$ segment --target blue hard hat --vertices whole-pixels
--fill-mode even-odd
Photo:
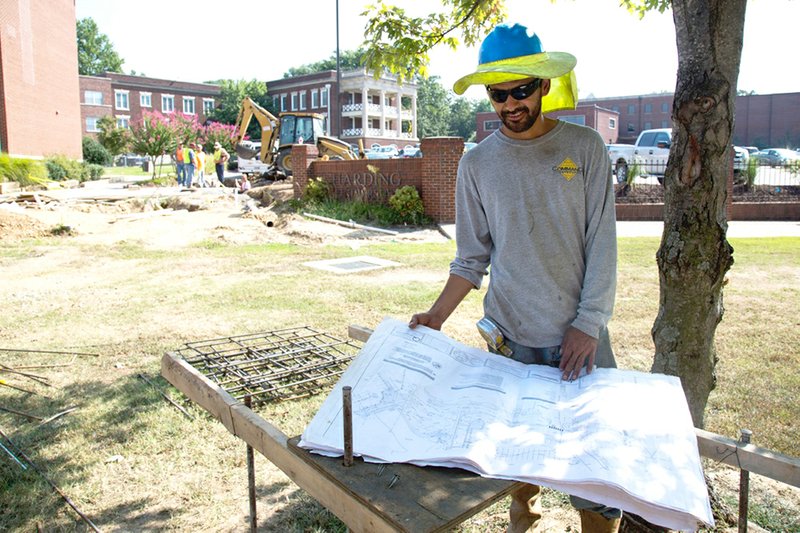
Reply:
[[[507,24],[499,24],[484,40],[479,51],[479,64],[489,63],[515,57],[538,54],[543,52],[540,38],[534,33],[530,36],[526,27],[520,24],[515,24],[511,27]]]

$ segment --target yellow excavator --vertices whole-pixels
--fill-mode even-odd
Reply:
[[[250,97],[245,97],[238,115],[235,128],[236,134],[234,141],[236,152],[240,158],[251,159],[258,155],[261,161],[273,168],[272,173],[279,172],[288,177],[292,174],[291,150],[293,145],[301,143],[317,145],[320,159],[354,160],[358,158],[349,144],[336,138],[324,135],[323,124],[324,116],[316,113],[284,112],[277,117],[256,103]],[[242,144],[250,122],[254,117],[261,126],[261,143],[260,150],[253,149],[253,145]]]

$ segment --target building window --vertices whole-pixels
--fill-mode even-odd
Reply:
[[[634,124],[629,122],[627,125],[627,129],[628,133],[633,133],[636,131],[635,128]]]
[[[652,123],[648,121],[644,123],[644,129],[652,129]]]
[[[280,106],[280,97],[279,95],[275,95],[273,96],[272,97],[272,105],[274,109],[280,109],[279,104]]]
[[[183,114],[195,115],[195,97],[188,97],[184,96],[182,99],[183,105]]]
[[[636,111],[635,105],[631,104],[627,106],[627,110],[628,114],[634,114]]]
[[[609,118],[609,129],[616,129],[616,119],[614,118]]]
[[[328,106],[328,102],[329,94],[328,87],[327,87],[320,89],[321,97],[321,105],[322,107],[326,107]]]
[[[617,105],[613,105],[611,109],[616,112],[619,113],[620,111],[620,107]]]
[[[120,115],[116,116],[116,123],[118,128],[129,129],[130,125],[130,117],[126,115]]]
[[[666,102],[665,102],[661,104],[661,111],[666,113],[669,112],[669,104]]]
[[[307,106],[306,103],[307,98],[306,97],[307,93],[306,91],[302,91],[299,95],[299,106],[300,110],[305,110]]]
[[[648,103],[647,102],[644,106],[644,113],[652,113],[652,104]]]
[[[585,125],[585,115],[564,115],[557,118],[562,121],[580,125]]]
[[[491,131],[496,130],[500,128],[501,122],[500,120],[488,120],[484,121],[484,131]]]
[[[129,101],[129,91],[123,90],[115,90],[115,105],[116,109],[123,110],[130,110]]]
[[[668,120],[663,120],[661,123],[661,127],[663,128],[667,128],[670,127],[669,122]]]
[[[84,103],[91,105],[103,105],[103,93],[99,91],[91,91],[87,90],[84,94],[85,94],[84,99]]]
[[[203,98],[203,114],[205,115],[209,115],[214,110],[214,106],[215,102],[213,98]]]
[[[291,111],[295,111],[298,110],[298,93],[294,92],[296,93],[291,93]]]
[[[86,132],[100,132],[98,125],[99,118],[95,117],[86,117]]]
[[[175,99],[174,95],[162,95],[161,104],[163,114],[164,113],[173,113],[175,109]]]
[[[311,106],[314,110],[315,109],[320,107],[319,100],[319,89],[315,89],[311,91]]]
[[[152,107],[152,97],[151,93],[146,93],[142,92],[144,93],[140,93],[140,106],[143,107],[148,107],[148,108]]]
[[[280,111],[284,113],[287,109],[287,95],[285,94],[281,94],[280,97]]]

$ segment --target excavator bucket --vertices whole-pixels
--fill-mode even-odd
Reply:
[[[235,151],[240,158],[249,159],[254,158],[260,154],[260,150],[251,145],[247,145],[242,143],[238,143],[235,147]]]

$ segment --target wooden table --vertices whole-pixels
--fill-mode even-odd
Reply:
[[[162,358],[162,375],[173,385],[223,423],[228,430],[261,453],[298,485],[344,522],[354,533],[403,532],[432,532],[447,531],[505,496],[521,483],[511,481],[487,479],[460,469],[421,467],[405,464],[373,464],[357,459],[351,467],[343,466],[342,459],[319,456],[297,447],[298,437],[290,439],[277,428],[238,401],[175,354],[167,353]]]

